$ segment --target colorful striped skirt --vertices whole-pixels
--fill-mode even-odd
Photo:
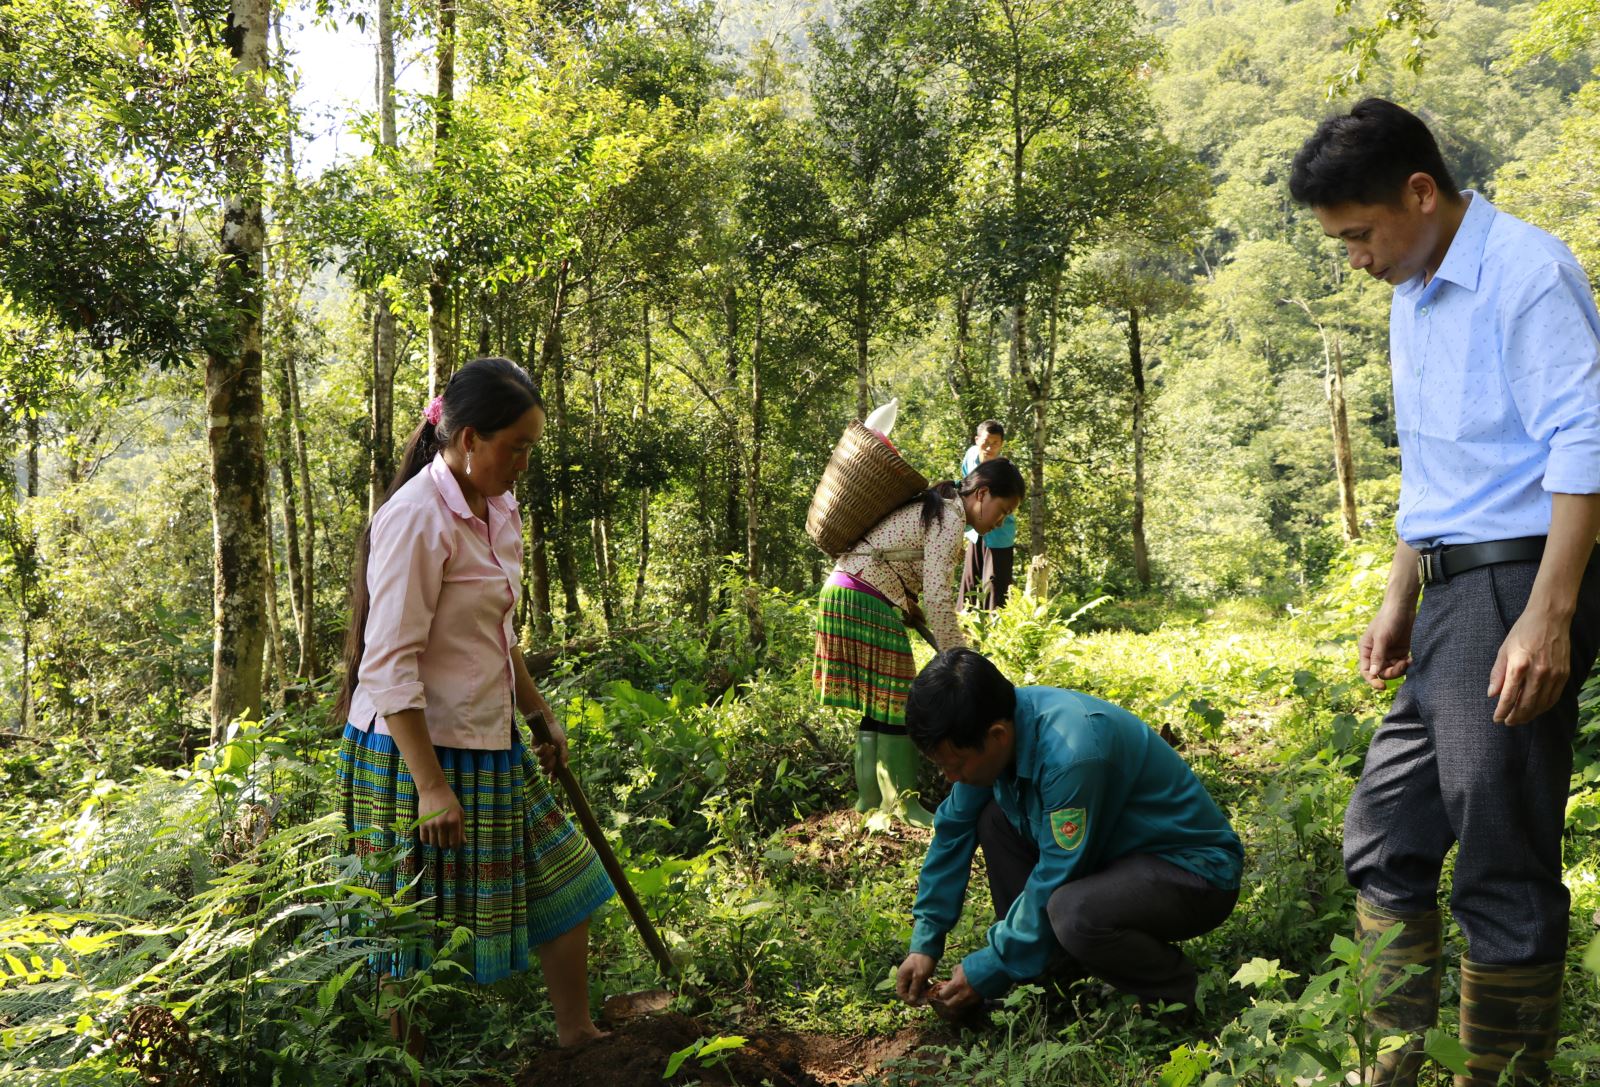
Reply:
[[[374,889],[417,907],[422,920],[435,927],[434,949],[458,926],[472,930],[473,938],[461,957],[479,983],[488,984],[530,967],[530,951],[577,926],[616,893],[593,847],[558,808],[533,757],[515,732],[512,748],[486,751],[435,746],[447,781],[464,808],[465,845],[448,850],[418,842],[411,826],[418,817],[415,785],[391,736],[346,725],[340,752],[338,775],[345,825],[360,856],[400,848],[398,864],[378,868],[370,877]],[[420,944],[375,956],[374,967],[380,972],[402,978],[432,962],[433,952],[424,940]]]
[[[820,594],[814,662],[813,683],[822,704],[853,709],[884,724],[904,726],[906,697],[916,672],[910,643],[898,608],[871,593],[834,584],[825,584]]]

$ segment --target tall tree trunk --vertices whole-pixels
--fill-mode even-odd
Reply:
[[[564,262],[557,276],[554,303],[541,352],[541,367],[550,378],[553,388],[551,421],[555,432],[557,468],[554,546],[557,568],[565,599],[565,613],[569,622],[576,623],[581,615],[578,578],[571,533],[573,499],[569,430],[566,413],[565,353],[562,343],[567,266]]]
[[[754,311],[755,325],[751,359],[750,393],[751,433],[746,485],[746,549],[748,578],[753,583],[759,583],[762,576],[760,543],[761,517],[762,458],[764,443],[764,407],[761,375],[764,338],[762,300],[757,297]]]
[[[534,447],[529,470],[524,479],[529,536],[529,561],[528,565],[529,597],[535,631],[542,638],[549,638],[553,633],[552,611],[546,527],[550,517],[550,501],[549,460],[544,451],[546,445],[542,442]],[[544,367],[530,334],[528,353],[536,388],[544,388]]]
[[[480,289],[478,296],[479,313],[478,314],[477,357],[485,357],[491,355],[492,314],[491,297],[487,289]]]
[[[974,294],[971,284],[962,284],[957,290],[954,303],[956,330],[950,382],[952,393],[964,412],[969,407],[967,400],[974,385],[970,370],[971,316]]]
[[[1045,533],[1043,479],[1044,456],[1046,440],[1046,392],[1041,383],[1035,366],[1030,359],[1027,326],[1029,318],[1026,291],[1022,288],[1014,298],[1012,308],[1011,367],[1028,393],[1031,418],[1029,430],[1030,467],[1029,516],[1029,543],[1031,556],[1045,554]]]
[[[393,389],[397,366],[397,325],[388,292],[380,288],[374,298],[374,346],[370,422],[369,517],[375,513],[386,489],[396,472],[393,444]],[[380,128],[379,145],[390,150],[398,148],[395,99],[395,37],[392,0],[378,0],[377,23],[378,43],[377,104]]]
[[[303,541],[301,549],[301,607],[298,634],[301,649],[296,674],[303,679],[314,679],[320,670],[316,639],[315,576],[315,514],[307,449],[305,418],[301,400],[297,361],[294,352],[286,352],[284,358],[287,380],[295,457],[298,470]]]
[[[273,423],[285,540],[285,554],[290,596],[291,613],[297,640],[308,625],[302,620],[307,609],[304,594],[306,583],[298,501],[299,488],[294,468],[294,446],[291,433],[293,410],[287,361],[290,351],[287,343],[277,352],[273,374],[279,408]],[[303,659],[305,655],[303,647],[299,655]]]
[[[739,547],[743,533],[741,524],[743,507],[740,490],[740,470],[744,462],[744,452],[738,427],[730,423],[726,457],[728,465],[723,544],[720,553],[724,555],[734,553]],[[727,388],[732,391],[739,387],[739,352],[738,343],[741,326],[739,309],[740,301],[736,287],[729,287],[724,298],[725,317],[727,322],[727,348],[725,358],[725,376]]]
[[[241,715],[260,719],[266,571],[265,514],[266,471],[263,426],[261,292],[264,233],[261,159],[238,153],[225,164],[232,183],[222,201],[219,288],[233,322],[229,343],[208,350],[205,380],[207,403],[214,555],[213,671],[210,710],[212,743],[221,742],[231,721]],[[264,0],[231,0],[228,39],[237,71],[247,79],[248,94],[259,101],[265,98],[271,4]]]
[[[597,472],[591,489],[595,508],[591,520],[591,533],[600,588],[602,615],[607,631],[614,629],[617,624],[615,589],[615,572],[611,553],[610,496],[606,472]],[[590,378],[593,419],[590,429],[590,465],[609,463],[608,437],[605,426],[605,405],[600,373],[599,354],[597,350],[593,352]]]
[[[1030,552],[1033,557],[1046,555],[1048,531],[1048,506],[1044,483],[1045,458],[1048,446],[1048,409],[1057,348],[1057,324],[1059,301],[1059,272],[1052,282],[1047,311],[1046,357],[1037,364],[1026,354],[1022,356],[1026,384],[1029,393],[1032,418],[1030,432]]]
[[[868,258],[864,249],[858,253],[854,291],[855,296],[854,333],[856,352],[856,418],[865,420],[871,409],[869,394],[869,333],[870,321],[868,265]]]
[[[1144,523],[1145,511],[1145,419],[1146,397],[1142,343],[1138,309],[1130,306],[1128,335],[1129,355],[1133,384],[1132,422],[1134,453],[1134,486],[1132,526],[1135,572],[1141,585],[1149,587],[1151,578]]]
[[[32,634],[37,576],[37,539],[33,532],[22,524],[19,517],[20,546],[23,552],[18,563],[18,578],[22,633],[21,637],[19,731],[26,736],[31,733],[35,717],[32,672]],[[30,500],[38,496],[39,453],[40,439],[38,411],[30,408],[25,415],[25,469],[26,473],[25,498]]]
[[[646,575],[650,552],[650,517],[651,487],[645,486],[640,490],[639,509],[639,545],[632,606],[632,619],[635,624],[639,622],[642,610],[646,583]],[[653,360],[650,305],[647,300],[643,305],[642,322],[643,357],[643,376],[638,417],[643,427],[648,430]]]
[[[294,329],[295,301],[292,285],[292,250],[286,238],[281,238],[275,250],[281,254],[276,278],[281,286],[282,310],[278,357],[284,394],[281,406],[288,415],[298,473],[299,505],[303,512],[299,596],[301,606],[297,614],[297,635],[300,651],[297,675],[304,679],[314,678],[317,670],[314,593],[314,536],[315,512],[312,500],[304,417],[301,404],[297,362],[299,341]],[[291,130],[286,133],[282,151],[283,187],[291,196],[296,186],[296,179]],[[275,15],[274,22],[280,55],[284,55],[280,19]],[[263,518],[270,536],[270,506],[268,502]],[[268,563],[268,582],[273,577]]]
[[[692,612],[695,628],[704,629],[709,621],[713,564],[715,559],[714,547],[715,534],[704,531],[701,535],[701,559],[696,572],[695,585],[692,602]],[[696,492],[698,499],[697,508],[710,508],[711,498],[708,467],[709,456],[701,455],[695,458],[696,468]]]
[[[746,541],[748,582],[747,589],[747,608],[751,642],[758,650],[765,647],[766,641],[759,588],[763,574],[761,562],[761,535],[762,458],[764,443],[764,407],[761,375],[764,362],[762,355],[764,344],[764,313],[762,297],[755,298],[754,315],[755,324],[751,360],[750,398],[751,430],[749,465],[746,489],[747,519]]]
[[[276,564],[270,515],[270,493],[269,489],[266,516],[268,527],[265,533],[267,574],[265,580],[266,598],[265,603],[268,622],[267,665],[273,686],[278,694],[280,704],[286,701],[289,673],[286,665],[287,653],[278,609]]]
[[[1341,503],[1343,534],[1346,541],[1354,541],[1361,536],[1356,500],[1353,459],[1344,391],[1344,375],[1342,361],[1342,349],[1339,335],[1336,331],[1331,339],[1326,380],[1326,390],[1334,443],[1336,473]]]
[[[441,180],[448,177],[451,166],[447,152],[451,131],[453,108],[457,8],[456,0],[439,0],[434,123],[434,169]],[[453,285],[450,267],[447,258],[430,263],[428,290],[429,366],[429,398],[440,394],[454,369],[454,360],[450,344],[452,325],[450,306]]]

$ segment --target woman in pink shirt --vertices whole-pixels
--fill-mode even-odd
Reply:
[[[347,722],[340,754],[339,777],[345,822],[362,854],[403,847],[400,864],[375,876],[379,889],[415,903],[443,937],[459,925],[473,930],[473,940],[462,954],[479,983],[487,984],[527,968],[536,949],[551,993],[560,1045],[569,1046],[599,1036],[588,1003],[588,918],[616,892],[592,847],[558,809],[533,764],[535,754],[547,771],[567,760],[566,737],[526,669],[513,622],[521,584],[522,528],[512,490],[545,426],[544,410],[528,374],[506,359],[474,359],[455,374],[407,443],[403,466],[364,534],[355,560],[344,686],[337,709]],[[431,947],[409,947],[379,956],[378,968],[391,978],[402,979],[432,960]],[[545,717],[554,742],[529,752],[516,728],[512,709]],[[421,1037],[396,1019],[396,1030],[416,1052]]]

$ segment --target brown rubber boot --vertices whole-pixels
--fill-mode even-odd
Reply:
[[[1517,1084],[1548,1084],[1550,1077],[1548,1062],[1553,1058],[1559,1033],[1564,963],[1508,966],[1476,964],[1464,958],[1461,963],[1460,1041],[1467,1052],[1468,1074],[1455,1076],[1455,1087],[1490,1087],[1499,1083],[1502,1073],[1510,1067],[1510,1082]]]
[[[1383,934],[1400,924],[1404,929],[1372,960],[1370,968],[1377,973],[1380,1005],[1369,1012],[1366,1023],[1374,1038],[1406,1032],[1410,1037],[1401,1048],[1377,1056],[1363,1076],[1363,1083],[1385,1087],[1415,1087],[1423,1056],[1423,1034],[1436,1024],[1441,980],[1442,934],[1439,911],[1403,913],[1380,907],[1357,896],[1357,939],[1369,950]],[[1421,973],[1407,974],[1408,966],[1424,966]]]

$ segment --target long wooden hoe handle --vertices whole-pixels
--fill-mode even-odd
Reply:
[[[585,835],[595,849],[644,942],[665,976],[675,976],[679,970],[651,922],[608,841],[576,778],[569,767],[557,766],[555,774],[566,792]],[[541,744],[552,743],[552,738],[542,714],[533,714],[525,717],[536,741]]]

